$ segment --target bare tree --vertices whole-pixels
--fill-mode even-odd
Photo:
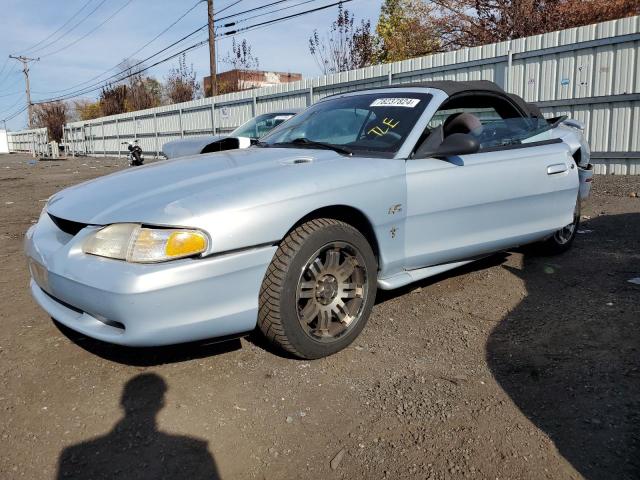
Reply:
[[[256,87],[251,81],[255,75],[255,71],[259,69],[259,59],[253,55],[251,45],[244,39],[237,43],[234,37],[232,40],[232,48],[223,59],[222,62],[230,66],[233,75],[229,75],[221,74],[223,80],[218,82],[218,90],[220,94],[238,91]]]
[[[63,134],[63,127],[67,120],[67,106],[64,102],[56,101],[57,102],[43,103],[34,105],[33,111],[34,125],[38,127],[46,127],[48,131],[49,140],[61,141]]]
[[[107,116],[126,112],[127,89],[126,85],[110,85],[103,87],[99,97],[100,110],[103,115]]]
[[[162,87],[160,83],[152,77],[144,75],[141,71],[145,65],[139,65],[136,60],[124,60],[119,66],[120,71],[113,83],[119,86],[125,86],[125,107],[124,111],[135,111],[159,106],[161,102]]]
[[[162,85],[154,78],[138,74],[130,77],[127,87],[126,106],[127,111],[134,111],[156,107],[161,104]]]
[[[321,36],[316,29],[309,39],[309,50],[321,71],[325,74],[334,73],[365,67],[375,63],[377,52],[375,38],[371,31],[370,21],[361,21],[360,25],[354,27],[355,17],[340,4],[338,8],[338,15],[336,20],[332,23],[326,36]]]
[[[188,101],[196,99],[201,96],[201,87],[198,81],[194,70],[193,65],[187,66],[186,61],[186,56],[183,54],[178,60],[178,66],[171,69],[166,79],[164,89],[166,95],[171,103],[176,103]]]

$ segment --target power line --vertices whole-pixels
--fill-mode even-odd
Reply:
[[[223,12],[229,9],[238,4],[244,0],[237,0],[235,1],[229,5],[219,10],[215,11],[214,10],[214,14],[218,14]]]
[[[259,27],[269,25],[308,14],[327,9],[340,4],[347,3],[354,0],[341,0],[334,3],[313,9],[300,12],[276,19],[273,19],[249,26],[245,27],[235,30],[228,31],[221,35],[222,37],[227,36],[235,35],[242,32]]]
[[[123,62],[130,60],[138,53],[143,50],[174,26],[192,11],[200,4],[202,0],[197,0],[197,2],[180,16],[173,22],[149,41],[134,52],[130,54],[122,61],[112,67],[89,79],[64,89],[42,92],[35,92],[41,94],[54,94],[68,91],[89,83],[101,77],[107,73],[116,69],[121,66]]]
[[[53,45],[65,37],[74,30],[98,10],[107,0],[102,0],[98,5],[85,16],[77,23],[60,36],[55,39],[47,45],[42,46],[34,49],[29,49],[32,54],[47,48]]]
[[[157,56],[175,46],[188,38],[205,29],[207,26],[206,24],[201,27],[184,36],[161,50],[134,64],[129,67],[130,70]],[[83,88],[82,90],[96,86],[101,84],[101,88],[109,83],[108,80],[115,79],[115,81],[123,80],[120,78],[116,78],[121,76],[122,72],[118,72],[96,83]],[[69,94],[66,94],[59,97],[64,97]],[[42,103],[47,101],[38,101]]]
[[[235,35],[243,31],[246,31],[280,22],[326,9],[342,3],[347,3],[353,0],[343,0],[320,7],[300,12],[294,14],[248,26],[238,30],[226,32],[215,37],[222,38]],[[120,81],[143,72],[153,67],[203,45],[208,40],[203,40],[181,51],[155,63],[149,66],[142,68],[136,72],[131,73],[118,79]],[[72,98],[101,89],[109,83],[105,83],[98,86],[89,86],[81,92],[72,92],[69,94],[61,96],[57,98],[38,102],[41,103]],[[149,59],[167,50],[172,46],[189,36],[208,27],[207,23],[200,28],[157,53],[145,59],[130,67],[132,69],[140,65]],[[114,77],[119,75],[114,75],[108,78]]]
[[[137,50],[128,56],[127,59],[129,59],[141,51],[158,38],[165,33],[174,26],[200,4],[202,0],[198,0],[196,3],[185,12],[172,23],[152,39]],[[117,66],[113,67],[116,68]]]
[[[6,117],[3,121],[6,122],[11,120],[21,114],[26,110],[27,110],[27,106],[26,105],[21,108],[21,109]]]
[[[19,72],[18,71],[17,67],[15,64],[5,75],[1,80],[0,78],[0,85],[3,83],[15,73]],[[8,62],[9,58],[9,56],[7,59]]]
[[[141,47],[124,59],[123,61],[129,60],[160,37],[174,26],[198,6],[202,0],[198,1],[163,30]],[[90,83],[98,79],[109,72],[114,70],[122,65],[122,61],[112,67],[89,79],[69,87],[63,89],[40,92],[35,92],[39,94],[51,94],[64,93]],[[235,17],[246,13],[255,11],[286,2],[291,0],[280,0],[268,4],[256,7],[240,12],[229,15],[219,18],[216,22]],[[231,8],[243,0],[237,0],[214,13],[221,13]],[[308,1],[287,8],[292,8],[301,5],[310,1],[318,1],[316,0],[306,0]],[[280,10],[276,10],[268,13],[275,13]],[[100,81],[108,80],[112,76]],[[147,61],[152,56],[142,61]],[[164,49],[159,52],[162,53]]]
[[[14,82],[6,86],[8,87],[5,88],[11,88],[15,86],[19,83],[20,83],[21,79],[20,77],[17,77]],[[16,73],[19,73],[18,69],[17,71],[16,69]]]
[[[16,92],[7,93],[7,94],[0,95],[0,98],[3,98],[15,95],[23,92],[19,91],[16,91]]]
[[[228,15],[224,17],[219,18],[218,21],[224,20],[242,15],[248,13],[249,13],[266,8],[287,2],[292,0],[278,0],[273,2],[249,9],[239,12]]]
[[[147,70],[152,67],[158,65],[184,53],[200,46],[206,42],[206,40],[201,41],[163,59],[149,66],[145,66],[137,71],[132,71],[135,67],[143,65],[147,61],[169,50],[186,39],[203,30],[208,26],[206,24],[201,27],[184,36],[161,50],[136,63],[128,67],[128,70],[134,72],[123,76],[123,72],[119,72],[106,78],[102,81],[86,87],[75,92],[59,96],[51,99],[39,100],[35,103],[46,103],[59,100],[72,98],[101,89],[110,84],[109,80],[113,79],[113,81],[118,82]]]
[[[222,26],[222,28],[226,28],[235,25],[239,23],[243,23],[249,20],[273,14],[282,11],[287,10],[301,6],[310,3],[320,1],[318,0],[306,0],[299,3],[280,8],[267,12],[246,17],[233,22],[228,23]]]
[[[151,64],[134,71],[133,68],[140,65],[150,58],[157,56],[187,38],[209,26],[206,24],[179,40],[132,66],[129,74],[123,75],[117,74],[107,78],[106,80],[117,76],[119,81],[121,81],[144,72],[156,66],[204,45],[209,41],[203,40],[181,50]],[[248,26],[241,29],[230,31],[216,36],[216,38],[222,38],[236,35],[241,32],[255,29],[319,11],[335,6],[341,3],[347,3],[353,0],[343,0],[331,4],[275,19]],[[78,91],[52,98],[38,101],[35,103],[47,103],[57,101],[65,100],[99,90],[108,85],[108,82],[92,85]],[[18,111],[15,115],[22,113]]]
[[[65,50],[70,47],[76,44],[90,35],[100,28],[114,17],[130,4],[131,4],[133,0],[127,0],[124,4],[102,22],[84,35],[78,38],[64,46],[58,49],[51,52],[46,53],[46,52],[41,55],[43,57],[47,57],[58,53]]]
[[[0,69],[0,75],[2,75],[2,73],[3,73],[5,69],[7,64],[8,64],[9,58],[7,58]]]
[[[117,80],[121,81],[140,74],[156,66],[204,45],[209,42],[207,40],[203,40],[199,42],[181,50],[180,51],[154,63],[122,76]],[[66,100],[95,91],[97,91],[109,85],[107,82],[96,87],[89,87],[80,92],[72,92],[72,93],[54,98],[39,101],[35,104],[48,103],[58,101]]]
[[[20,98],[14,103],[0,112],[0,113],[4,113],[11,110],[15,107],[20,103],[22,102],[25,96],[24,92],[22,92],[22,94]]]
[[[59,32],[65,27],[87,7],[94,0],[89,0],[78,10],[62,25],[56,30],[41,40],[30,47],[22,51],[22,53],[26,53],[41,44],[55,35]]]

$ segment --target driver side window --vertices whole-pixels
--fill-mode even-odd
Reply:
[[[549,125],[544,118],[525,117],[511,103],[504,99],[493,95],[464,94],[446,101],[434,115],[427,126],[431,131],[442,128],[442,139],[456,133],[470,134],[480,142],[480,151],[502,147],[525,144],[534,141],[543,141],[551,138]]]
[[[460,108],[442,109],[437,111],[430,121],[428,125],[431,129],[436,128],[439,126],[443,125],[444,121],[450,116],[458,113],[462,113],[466,112],[475,115],[483,124],[494,121],[499,121],[501,118],[497,111],[492,107],[485,108],[468,108],[470,109]]]

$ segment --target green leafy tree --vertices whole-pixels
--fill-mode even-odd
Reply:
[[[430,0],[429,2],[434,14],[431,18],[431,22],[440,35],[443,49],[449,49],[474,46],[540,34],[552,31],[575,27],[640,14],[640,1],[636,0],[460,0]]]
[[[75,113],[74,117],[78,120],[89,120],[101,117],[103,115],[99,101],[93,101],[85,99],[81,99],[73,102],[73,110]]]
[[[379,20],[376,29],[379,47],[379,60],[383,62],[393,62],[421,56],[439,51],[441,47],[438,32],[432,18],[434,8],[431,3],[420,0],[385,0],[382,5]]]
[[[128,78],[127,92],[125,105],[127,111],[134,111],[156,107],[161,104],[162,86],[159,81],[154,78],[137,74]]]

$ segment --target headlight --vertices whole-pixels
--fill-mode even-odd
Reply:
[[[208,237],[202,232],[197,230],[162,228],[147,228],[137,224],[128,224],[124,223],[110,225],[95,232],[86,239],[83,245],[83,252],[88,254],[140,263],[149,263],[160,262],[197,255],[206,251],[208,247]]]

